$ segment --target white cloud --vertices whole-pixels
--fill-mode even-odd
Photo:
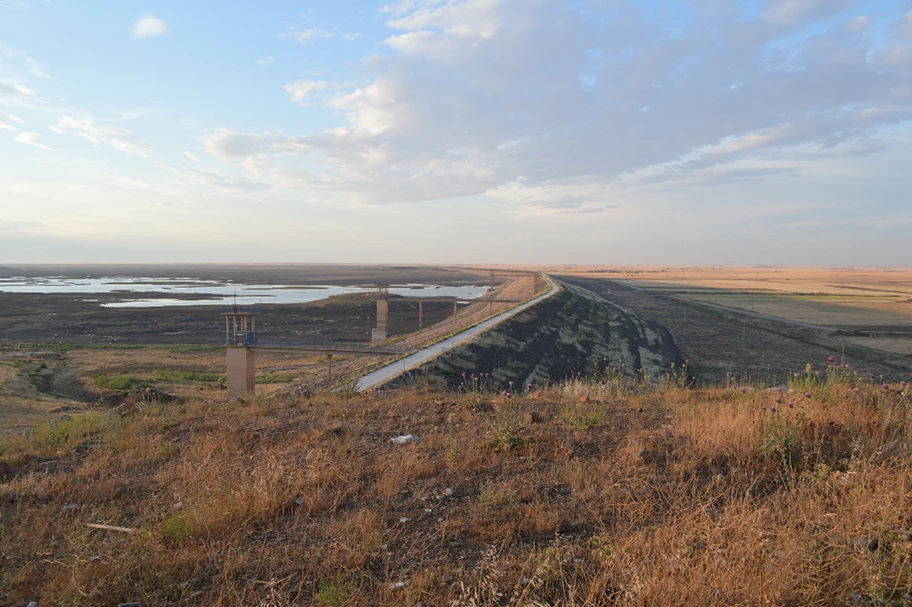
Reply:
[[[809,18],[822,17],[835,13],[851,4],[854,0],[765,0],[767,7],[763,14],[767,20],[775,24],[785,26],[791,26],[799,24]]]
[[[26,99],[34,98],[36,94],[36,90],[14,83],[0,82],[0,97],[4,96],[13,98]]]
[[[8,233],[19,232],[25,230],[29,230],[46,227],[46,224],[32,221],[14,221],[0,220],[0,233]]]
[[[325,201],[369,203],[418,201],[479,195],[544,212],[598,212],[638,192],[683,184],[694,186],[755,181],[807,171],[810,162],[833,154],[864,154],[884,147],[870,139],[881,128],[912,120],[912,95],[904,69],[905,46],[876,51],[875,41],[856,33],[871,24],[861,21],[851,24],[847,0],[763,0],[761,17],[746,21],[725,2],[695,2],[689,23],[673,35],[646,9],[629,2],[576,10],[555,3],[502,0],[407,0],[385,10],[392,33],[385,41],[386,51],[365,57],[359,69],[366,83],[351,90],[333,81],[303,80],[285,85],[292,100],[303,105],[322,104],[340,112],[340,126],[305,136],[218,130],[204,139],[207,152],[219,161],[233,163],[286,187],[318,192]],[[814,33],[784,39],[786,29]]]
[[[270,56],[266,56],[256,61],[256,63],[264,67],[274,62],[275,61],[274,57]]]
[[[353,41],[356,40],[361,37],[362,34],[359,32],[356,32],[352,33],[347,33],[342,35],[342,38],[349,41]]]
[[[194,162],[199,162],[200,160],[196,155],[189,151],[185,151],[181,154],[190,160]]]
[[[305,106],[310,99],[315,94],[327,91],[338,90],[350,85],[346,83],[312,80],[302,80],[286,84],[283,88],[291,95],[291,101]]]
[[[21,125],[25,123],[24,119],[16,115],[12,114],[7,114],[7,118],[13,122],[14,122]]]
[[[149,157],[153,151],[132,133],[124,128],[109,124],[99,124],[90,119],[79,119],[68,116],[63,116],[56,125],[49,127],[54,133],[76,135],[97,145],[103,143],[110,145],[116,149],[129,154],[145,157]]]
[[[42,65],[36,60],[30,57],[25,57],[25,61],[29,72],[33,75],[43,78],[50,78],[50,75]]]
[[[0,130],[2,130],[17,131],[18,129],[10,124],[7,123],[1,120],[0,121]]]
[[[910,11],[902,17],[893,22],[890,27],[890,32],[893,36],[902,40],[907,40],[912,41],[912,11]]]
[[[49,151],[53,151],[53,148],[43,144],[38,141],[38,134],[35,132],[21,132],[14,140],[20,143]]]
[[[886,46],[878,50],[873,56],[875,63],[883,66],[902,69],[912,68],[912,44],[898,44]]]
[[[313,42],[315,40],[335,37],[337,33],[319,28],[311,28],[300,31],[291,25],[286,32],[279,34],[279,38],[291,38],[301,44]]]
[[[137,39],[142,39],[150,37],[161,36],[167,32],[167,28],[164,22],[151,13],[146,13],[134,23],[130,33],[132,38]]]
[[[219,129],[205,138],[204,146],[209,154],[218,160],[229,161],[237,161],[261,155],[293,154],[297,155],[309,153],[311,149],[303,137],[299,138],[286,136],[280,133],[269,133],[261,135],[240,134],[227,129]]]
[[[871,26],[871,21],[870,17],[866,16],[859,16],[850,20],[847,24],[847,30],[854,32],[859,32],[868,30]]]
[[[50,0],[14,0],[12,1],[6,1],[0,2],[0,7],[5,8],[29,9],[38,4],[50,4]]]

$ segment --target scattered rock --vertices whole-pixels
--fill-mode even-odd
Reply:
[[[178,502],[172,505],[172,510],[178,511],[182,510],[183,507],[182,502]]]
[[[579,398],[579,402],[582,403],[588,403],[590,402],[590,398],[587,396],[583,396]]]
[[[444,496],[447,497],[451,497],[455,494],[455,490],[452,488],[447,488],[444,492]]]
[[[525,586],[530,585],[532,582],[533,581],[529,578],[522,578],[520,581],[520,585]]]
[[[523,423],[528,424],[533,424],[541,422],[542,417],[538,412],[534,411],[525,411],[522,416]]]
[[[399,520],[400,523],[407,523],[411,521],[411,518],[405,517],[401,517]]]
[[[786,392],[789,390],[788,386],[782,385],[778,386],[777,386],[769,388],[764,390],[764,392],[768,393],[779,392]]]
[[[6,461],[0,461],[0,483],[4,483],[10,480],[13,476],[12,469]]]
[[[73,503],[69,503],[64,506],[63,510],[66,511],[71,511],[77,509],[77,504]]]
[[[402,445],[418,441],[420,437],[410,434],[402,435],[390,439],[390,442],[400,445]]]
[[[392,589],[396,590],[400,590],[404,588],[406,583],[402,582],[396,582],[391,585]]]

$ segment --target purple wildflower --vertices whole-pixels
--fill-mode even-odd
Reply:
[[[526,388],[531,390],[533,387],[534,386],[530,383],[527,383],[526,386]]]
[[[747,388],[742,386],[741,391],[742,394],[747,392]]]
[[[888,390],[890,389],[890,385],[887,383],[885,383],[882,385],[883,389]]]
[[[513,397],[513,394],[509,392],[505,392],[505,397],[509,399]]]
[[[790,401],[787,404],[789,408],[794,408],[794,402]]]
[[[813,396],[812,395],[810,392],[805,392],[805,397],[809,399]]]
[[[781,404],[783,400],[781,396],[775,399],[776,403]]]
[[[900,384],[901,387],[904,388],[907,386],[907,382],[905,381],[901,381]]]
[[[770,409],[771,412],[776,412],[777,410],[778,409],[774,406],[773,405]]]

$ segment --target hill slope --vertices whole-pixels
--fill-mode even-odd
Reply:
[[[490,373],[496,383],[521,386],[527,384],[539,385],[547,380],[558,381],[581,374],[588,375],[610,366],[616,368],[623,366],[628,375],[638,374],[644,367],[652,371],[667,371],[673,363],[684,363],[671,336],[660,324],[645,320],[623,309],[588,289],[561,282],[562,292],[500,324],[471,341],[452,349],[418,370],[415,375],[444,380],[451,387],[459,386],[463,379],[463,373]],[[409,378],[401,378],[391,385],[406,383]]]

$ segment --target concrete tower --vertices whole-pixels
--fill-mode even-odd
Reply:
[[[389,288],[388,284],[377,283],[375,286],[377,290],[377,326],[372,330],[371,337],[371,342],[376,342],[386,340],[388,333],[389,301],[388,303]]]
[[[248,347],[256,344],[255,322],[258,311],[241,311],[235,306],[220,314],[225,317],[226,323],[227,370],[228,399],[244,398],[255,393],[255,352]]]

